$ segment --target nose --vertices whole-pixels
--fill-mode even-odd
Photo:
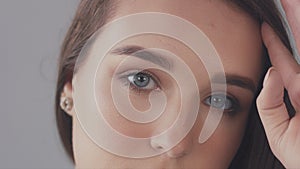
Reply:
[[[190,153],[193,144],[191,135],[189,133],[186,137],[177,144],[174,146],[172,146],[173,142],[170,139],[170,137],[162,137],[154,139],[151,140],[151,144],[152,148],[158,151],[163,152],[170,158],[179,158],[183,157],[189,153]]]

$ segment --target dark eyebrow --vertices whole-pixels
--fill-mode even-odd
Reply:
[[[257,90],[255,85],[254,81],[247,77],[242,76],[234,74],[230,74],[226,73],[225,72],[226,84],[231,85],[237,86],[248,90],[255,94]],[[221,83],[224,81],[221,81],[223,75],[219,74],[217,74],[212,78],[212,82],[217,83]]]
[[[154,51],[148,50],[145,48],[140,46],[134,45],[130,45],[126,46],[123,46],[116,48],[109,52],[112,54],[121,55],[129,55],[137,57],[141,59],[146,60],[170,70],[172,66],[171,61],[165,58],[160,54]],[[225,73],[226,83],[226,84],[231,85],[237,86],[248,90],[255,94],[257,90],[253,81],[249,78],[241,76],[235,74],[231,74]],[[212,81],[214,83],[223,83],[222,78],[222,74],[217,74],[213,76]]]
[[[137,57],[141,59],[146,60],[158,65],[167,69],[170,70],[172,66],[171,61],[163,57],[162,54],[159,53],[143,47],[134,45],[131,45],[127,46],[122,46],[112,50],[110,53],[112,54],[121,55],[128,55]]]

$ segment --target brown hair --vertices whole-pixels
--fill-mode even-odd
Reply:
[[[64,85],[72,80],[75,63],[78,56],[81,50],[89,38],[101,27],[107,22],[113,11],[113,5],[111,0],[81,0],[75,16],[62,45],[58,68],[58,76],[55,101],[55,105],[57,126],[64,146],[70,158],[74,161],[72,145],[72,119],[61,109],[59,104]],[[230,168],[284,168],[281,164],[273,155],[268,145],[266,137],[254,103],[249,118],[248,125],[245,134],[244,139],[232,163]],[[287,34],[283,25],[281,16],[273,0],[224,0],[246,12],[260,23],[264,21],[271,25],[287,48],[291,50],[291,49]],[[265,73],[270,66],[270,62],[266,56],[266,63],[264,69]],[[264,53],[267,55],[266,48]]]
[[[79,5],[74,19],[69,29],[62,45],[59,59],[58,70],[58,75],[55,100],[56,120],[60,136],[66,151],[71,159],[74,160],[73,154],[72,143],[72,121],[71,117],[62,110],[60,106],[60,102],[61,92],[63,91],[64,85],[72,80],[75,63],[80,52],[83,47],[89,38],[101,27],[105,24],[111,12],[111,0],[81,0]]]

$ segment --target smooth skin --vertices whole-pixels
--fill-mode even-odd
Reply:
[[[259,78],[259,70],[257,69],[260,65],[261,52],[260,25],[253,20],[247,15],[240,11],[235,11],[224,4],[214,1],[186,1],[186,4],[179,0],[165,1],[156,1],[148,5],[147,1],[140,0],[138,1],[122,1],[118,4],[117,17],[138,12],[154,11],[170,13],[189,20],[204,31],[212,41],[219,52],[222,53],[222,60],[227,73],[237,72],[257,82]],[[227,118],[222,122],[223,127],[219,127],[212,137],[204,145],[196,144],[195,140],[199,135],[198,127],[190,132],[186,138],[172,150],[160,156],[147,159],[137,160],[124,158],[116,156],[99,148],[86,134],[81,127],[73,109],[66,112],[73,117],[73,142],[76,168],[143,168],[147,167],[152,168],[195,168],[196,165],[200,168],[227,168],[235,154],[242,137],[243,130],[249,108],[250,107],[244,106],[243,110],[234,118]],[[291,55],[268,25],[263,24],[262,29],[263,42],[267,45],[273,66],[267,75],[264,83],[264,87],[257,101],[260,115],[266,130],[270,145],[274,153],[283,164],[288,168],[300,168],[300,94],[300,68]],[[295,36],[298,50],[300,50],[300,16],[299,12],[300,0],[282,0],[283,5]],[[155,45],[169,49],[181,56],[180,49],[175,43],[162,39],[156,42],[157,38],[146,40],[136,38],[135,42],[146,47]],[[291,120],[289,117],[283,101],[283,90],[285,87],[288,91],[293,105],[296,110],[296,115]],[[250,101],[252,97],[251,93],[233,86],[230,90],[240,98],[246,98],[243,105],[250,105]],[[110,60],[106,61],[111,64],[106,64],[107,68],[103,67],[103,74],[102,78],[110,77],[109,71],[115,64]],[[64,95],[72,99],[72,85],[68,82],[64,89]],[[198,65],[192,60],[186,60],[195,72],[201,72]],[[124,131],[130,133],[134,130],[126,122],[117,124],[123,124],[123,129],[129,129]],[[79,77],[87,77],[84,71],[85,67],[81,67],[82,76],[76,75]],[[201,84],[205,85],[203,76],[196,77],[203,77],[196,80]],[[201,3],[201,9],[195,7],[195,3]],[[236,41],[241,47],[236,50]],[[112,113],[116,112],[112,109],[107,111]],[[87,101],[86,107],[88,112],[89,105]],[[148,128],[154,132],[156,128]],[[107,109],[113,106],[106,106]],[[133,134],[140,134],[135,131]],[[198,125],[202,125],[200,120]],[[144,131],[142,127],[139,131]]]
[[[300,67],[294,59],[292,55],[289,51],[283,44],[270,26],[264,23],[262,27],[262,34],[263,40],[268,50],[270,57],[273,66],[269,70],[265,77],[264,86],[257,100],[258,110],[265,129],[268,140],[271,148],[276,157],[281,161],[286,168],[300,168],[300,92]],[[300,50],[300,0],[281,0],[282,4],[286,13],[288,21],[291,27],[296,42],[296,46],[299,52]],[[284,90],[285,88],[287,90],[292,104],[296,112],[294,117],[290,118],[285,104],[283,100]]]
[[[183,140],[172,149],[158,156],[141,159],[125,158],[106,151],[93,142],[81,126],[74,109],[66,112],[72,117],[73,131],[73,146],[76,168],[91,168],[150,169],[168,169],[217,168],[228,168],[237,150],[242,139],[249,111],[254,95],[253,91],[234,85],[228,85],[228,95],[237,99],[239,104],[232,115],[228,114],[224,115],[222,120],[215,132],[205,143],[199,145],[198,140],[203,121],[201,116],[207,114],[209,106],[205,104],[205,98],[219,91],[210,91],[209,80],[204,66],[189,49],[175,40],[161,36],[142,35],[130,38],[122,42],[120,46],[137,45],[147,48],[155,48],[164,49],[177,55],[189,66],[196,78],[201,96],[201,107],[199,115],[193,128]],[[223,1],[193,0],[186,1],[178,0],[154,0],[150,3],[146,0],[136,1],[118,1],[112,20],[131,14],[145,12],[162,12],[178,16],[187,20],[195,25],[207,35],[220,55],[226,73],[245,77],[253,82],[256,88],[258,85],[262,70],[262,40],[260,34],[260,24],[245,12],[231,6]],[[161,80],[161,86],[168,98],[168,104],[163,117],[150,124],[144,125],[132,123],[118,115],[111,98],[110,81],[114,71],[124,57],[109,53],[100,67],[98,79],[99,83],[99,96],[105,98],[105,102],[98,102],[105,105],[100,106],[110,124],[120,132],[133,137],[148,137],[159,133],[171,125],[178,110],[179,97],[175,83],[158,71],[150,72]],[[86,95],[87,86],[86,81],[91,75],[88,64],[95,62],[88,57],[85,62],[79,69],[74,78],[77,85],[66,84],[64,91],[65,96],[74,99],[76,105],[76,99],[85,98],[81,103],[85,112],[93,112],[93,105]],[[137,93],[132,90],[131,101],[137,105],[144,105],[147,95]],[[151,147],[153,142],[163,147],[171,138],[158,139],[151,140]],[[132,70],[136,69],[136,65],[143,62],[136,60],[135,64],[129,64],[127,69]],[[131,30],[133,25],[124,25],[121,30]],[[81,86],[83,90],[78,90],[77,86]],[[111,30],[112,36],[115,30]],[[160,146],[152,146],[155,149]],[[76,95],[71,94],[74,90]]]

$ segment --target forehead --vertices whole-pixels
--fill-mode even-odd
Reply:
[[[119,0],[115,2],[114,15],[110,17],[110,21],[130,14],[146,12],[160,12],[175,15],[189,21],[200,29],[209,39],[213,44],[220,56],[226,73],[237,73],[242,76],[245,76],[257,81],[260,73],[262,44],[260,32],[260,27],[259,23],[246,13],[235,6],[226,2],[219,0],[189,0],[185,1],[181,0],[154,0],[150,1],[144,0]],[[147,43],[151,41],[146,38],[142,38],[139,43],[144,43],[144,46],[147,47]],[[176,43],[165,43],[177,49]],[[126,26],[121,29],[130,29],[133,25],[129,25],[128,28]],[[158,44],[152,40],[152,43]],[[137,22],[136,26],[140,26]]]
[[[241,28],[246,31],[252,30],[259,27],[258,23],[243,11],[236,6],[229,2],[224,0],[188,0],[184,1],[182,0],[154,0],[150,1],[144,0],[125,0],[127,1],[118,0],[115,4],[115,14],[114,18],[126,15],[135,13],[148,12],[160,12],[167,13],[178,16],[187,20],[191,22],[202,30],[209,34],[217,33],[215,31],[223,31],[219,29],[225,28],[232,32],[226,32],[228,33],[232,33],[236,30],[241,30]]]

